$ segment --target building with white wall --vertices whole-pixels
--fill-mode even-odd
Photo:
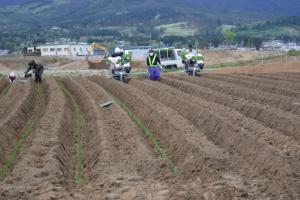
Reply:
[[[48,44],[39,46],[36,48],[41,50],[41,56],[80,56],[93,55],[92,46],[88,44],[84,43],[74,44],[76,43],[72,43],[68,44]]]

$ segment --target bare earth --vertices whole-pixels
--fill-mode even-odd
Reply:
[[[4,180],[0,180],[0,199],[7,200],[49,200],[53,199],[98,200],[122,199],[127,200],[180,200],[184,199],[203,200],[236,200],[240,199],[263,200],[300,200],[300,67],[298,62],[286,64],[273,64],[253,67],[221,69],[194,77],[183,74],[164,75],[158,83],[141,78],[133,78],[126,84],[100,76],[78,77],[65,77],[58,79],[47,77],[43,83],[43,113],[22,146],[15,162]],[[37,87],[30,81],[26,83],[16,82],[4,92],[8,84],[3,78],[0,82],[0,116],[0,162],[1,168],[11,155],[12,148],[20,138],[20,132],[24,129],[36,106]],[[81,116],[80,129],[81,133],[82,171],[83,181],[80,186],[75,183],[77,154],[76,150],[76,110],[60,85],[61,81],[74,97],[80,108]],[[169,160],[162,158],[154,149],[153,143],[149,140],[141,128],[141,124],[137,125],[123,108],[116,101],[108,108],[100,108],[100,104],[114,99],[114,97],[120,100],[142,123],[147,130],[154,134],[163,149],[167,152]],[[170,167],[170,160],[177,168],[179,172],[176,176]]]
[[[259,59],[262,57],[273,56],[278,55],[282,55],[282,53],[278,52],[258,51],[242,51],[220,50],[216,51],[212,50],[210,51],[204,50],[206,51],[199,51],[204,55],[206,64],[209,65],[221,63],[225,63],[239,61],[244,61],[248,60]]]
[[[255,66],[230,68],[231,67],[225,68],[221,68],[213,71],[213,73],[257,73],[271,73],[288,72],[292,73],[293,72],[300,72],[300,62],[294,62],[292,63],[287,63],[289,64],[281,63],[274,63],[263,65],[259,65]]]
[[[77,59],[58,57],[29,57],[16,56],[12,57],[6,57],[0,58],[0,72],[17,71],[24,71],[27,67],[28,62],[33,59],[38,61],[46,65],[48,69],[57,70],[76,70],[99,69],[109,69],[109,67],[99,59],[92,58],[90,59],[91,65],[90,67],[89,64],[84,58]],[[282,53],[275,52],[253,51],[235,51],[225,50],[223,51],[201,51],[205,57],[206,65],[210,65],[214,64],[241,61],[257,59],[261,59],[261,56],[282,55]],[[134,60],[132,68],[138,71],[142,69],[145,70],[146,66],[145,60]],[[278,62],[282,62],[279,59]]]

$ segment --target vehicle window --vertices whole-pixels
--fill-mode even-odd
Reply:
[[[174,60],[175,58],[175,54],[173,49],[160,49],[162,50],[157,50],[156,53],[161,56],[159,57],[163,60]]]

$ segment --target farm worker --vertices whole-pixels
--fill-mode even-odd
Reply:
[[[192,59],[195,56],[197,56],[197,51],[192,48],[194,46],[190,45],[189,46],[189,50],[188,48],[187,54],[186,54],[184,59],[183,62],[185,64],[185,68],[188,68],[190,66],[194,66],[196,62]]]
[[[36,83],[41,83],[42,79],[42,75],[44,70],[44,66],[42,64],[38,63],[33,60],[29,62],[28,65],[29,66],[24,75],[25,75],[25,78],[29,77],[28,73],[31,69],[35,75],[35,79]]]
[[[147,61],[148,71],[150,75],[150,80],[154,81],[160,78],[160,69],[159,65],[161,65],[161,62],[158,56],[153,50],[152,48],[149,52],[149,54],[147,58]]]
[[[16,80],[16,76],[14,72],[12,72],[8,75],[10,76],[8,77],[11,83],[12,83]]]
[[[188,54],[190,54],[192,56],[196,56],[197,55],[197,51],[192,48],[194,46],[190,45],[189,44]]]
[[[116,47],[114,51],[114,52],[109,59],[112,63],[115,63],[111,65],[112,74],[114,74],[116,69],[118,69],[123,65],[120,65],[121,60],[122,61],[124,54],[122,49],[118,47]]]
[[[112,53],[112,57],[118,57],[118,56],[122,58],[124,54],[121,48],[117,47],[116,47],[113,54]]]

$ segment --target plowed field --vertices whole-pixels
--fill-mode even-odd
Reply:
[[[84,77],[46,78],[42,85],[36,85],[32,82],[10,84],[0,79],[0,199],[48,200],[53,199],[104,200],[108,199],[141,200],[179,200],[183,199],[208,200],[236,200],[240,199],[283,200],[300,200],[300,73],[246,74],[209,74],[193,77],[181,74],[164,76],[158,83],[141,78],[132,78],[128,84],[98,76]],[[99,106],[107,101],[114,101],[111,105],[104,107]]]

